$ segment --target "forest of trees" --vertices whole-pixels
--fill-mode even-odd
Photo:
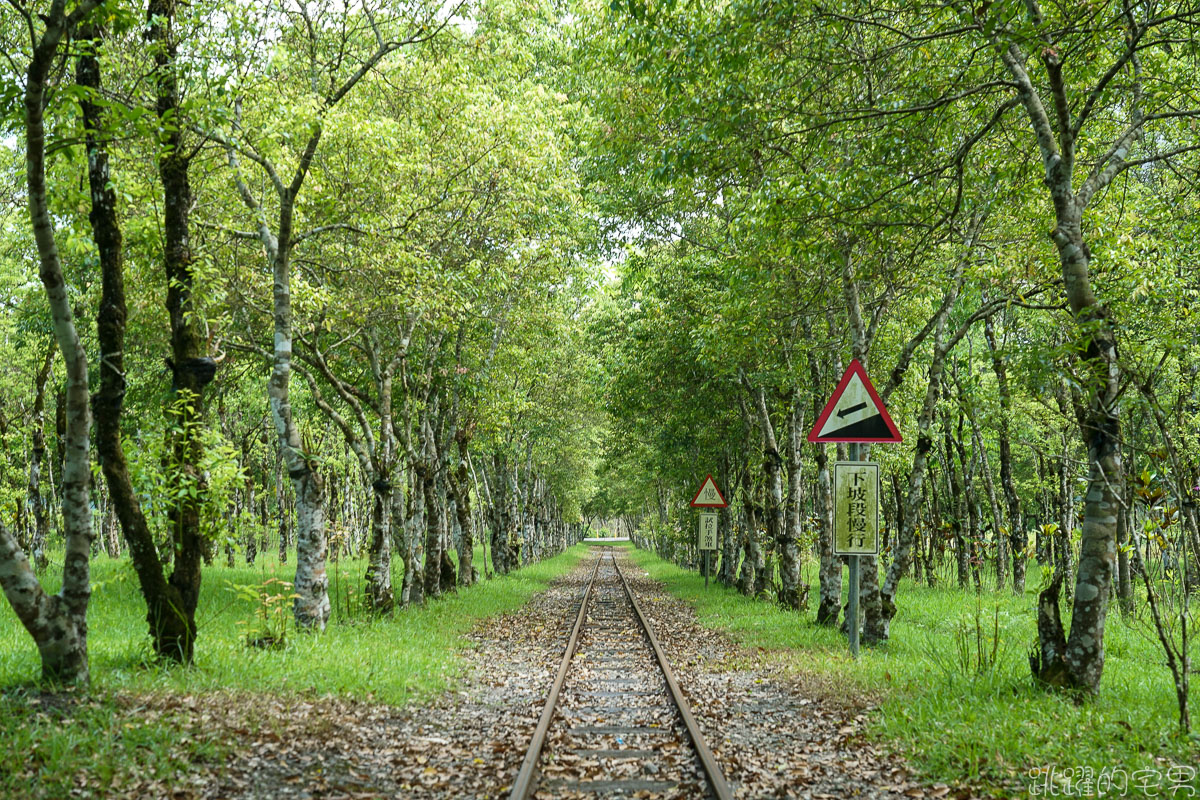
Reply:
[[[864,642],[882,644],[905,606],[901,578],[983,592],[1037,592],[1038,644],[1029,660],[1038,681],[1093,695],[1103,679],[1106,618],[1168,596],[1183,599],[1152,611],[1187,714],[1189,593],[1200,578],[1200,271],[1196,266],[1200,6],[1151,0],[1082,3],[733,0],[724,4],[468,2],[9,0],[0,17],[4,51],[0,267],[0,586],[40,651],[46,678],[86,683],[89,561],[100,552],[133,563],[155,653],[190,663],[198,643],[195,611],[208,564],[294,559],[294,624],[323,630],[331,614],[326,561],[343,553],[365,558],[363,612],[383,615],[564,549],[600,520],[682,564],[698,564],[689,497],[710,471],[733,503],[720,514],[719,580],[835,626],[843,624],[841,563],[832,554],[831,462],[847,458],[843,446],[809,445],[804,437],[851,357],[865,365],[905,440],[869,449],[883,467],[884,551],[863,564]],[[50,571],[63,578],[57,594],[41,588]]]
[[[581,320],[596,284],[585,259],[594,237],[567,133],[578,107],[555,101],[536,64],[549,39],[527,39],[506,7],[479,9],[475,35],[445,8],[379,4],[180,4],[169,0],[144,7],[115,3],[12,5],[3,20],[9,62],[2,278],[4,371],[0,423],[5,448],[0,576],[15,610],[38,644],[48,678],[87,680],[85,611],[90,551],[131,558],[146,602],[155,651],[166,659],[192,660],[203,565],[216,558],[251,563],[268,547],[296,561],[295,616],[298,625],[323,629],[330,612],[325,564],[331,550],[368,555],[365,604],[381,614],[557,551],[578,538],[592,459],[584,446],[600,412]],[[42,572],[66,543],[63,594],[44,594],[23,554]],[[489,563],[472,564],[474,543],[485,538]],[[392,586],[392,560],[402,562],[403,585]]]
[[[810,602],[819,623],[838,624],[842,568],[831,552],[830,460],[847,458],[844,446],[808,445],[804,437],[852,356],[865,365],[905,436],[904,445],[875,445],[868,456],[883,464],[885,547],[863,570],[864,641],[883,642],[904,604],[900,578],[1001,591],[1041,590],[1033,672],[1043,682],[1093,694],[1102,679],[1107,611],[1147,598],[1143,578],[1168,579],[1152,593],[1183,595],[1198,579],[1200,478],[1200,335],[1195,233],[1197,7],[1184,3],[732,3],[716,10],[630,0],[601,25],[619,33],[591,66],[610,90],[595,93],[604,126],[597,139],[595,194],[612,232],[629,238],[621,281],[597,328],[609,384],[611,436],[606,442],[604,507],[625,515],[663,552],[695,564],[689,490],[710,470],[737,500],[722,516],[721,580],[796,608]],[[1187,696],[1186,621],[1171,668]],[[819,563],[811,588],[800,581],[800,564]]]

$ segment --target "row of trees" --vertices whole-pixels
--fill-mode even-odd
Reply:
[[[817,620],[837,624],[841,567],[831,554],[830,459],[847,455],[841,447],[807,445],[803,438],[851,356],[864,364],[905,435],[903,446],[874,446],[868,456],[884,464],[888,546],[881,560],[865,559],[861,592],[865,642],[884,642],[903,601],[897,590],[905,574],[934,578],[939,554],[952,545],[959,583],[981,582],[984,562],[998,584],[1024,591],[1028,557],[1053,565],[1040,593],[1036,678],[1086,694],[1097,692],[1103,670],[1105,618],[1114,596],[1131,603],[1138,562],[1160,559],[1195,579],[1200,548],[1196,511],[1200,350],[1193,308],[1200,293],[1194,239],[1195,118],[1200,114],[1191,31],[1200,11],[1190,3],[1124,2],[1045,6],[1030,1],[982,4],[735,2],[713,9],[629,0],[593,17],[589,69],[606,75],[592,94],[603,123],[594,138],[597,192],[615,231],[629,239],[621,287],[605,327],[629,332],[604,338],[599,352],[613,378],[608,398],[614,433],[604,469],[627,478],[628,494],[607,496],[608,511],[647,518],[689,537],[688,492],[711,470],[739,501],[722,515],[724,579],[753,592],[777,584],[779,602],[798,608],[806,594],[797,566],[810,547],[820,563]],[[1060,594],[1065,586],[1072,607],[1069,634],[1060,620]]]
[[[48,675],[83,680],[93,493],[115,515],[147,601],[150,633],[162,657],[191,660],[202,564],[222,529],[249,555],[270,526],[296,545],[296,622],[319,630],[330,614],[324,567],[331,529],[365,551],[368,606],[381,612],[475,580],[472,542],[484,537],[500,571],[575,537],[563,524],[587,516],[648,520],[683,537],[687,492],[710,469],[738,501],[722,518],[723,578],[801,608],[808,592],[800,568],[809,551],[819,561],[817,619],[838,624],[841,574],[831,552],[830,460],[846,454],[802,439],[849,358],[865,364],[907,440],[869,453],[884,464],[888,550],[863,568],[864,640],[886,641],[905,574],[930,580],[952,550],[957,581],[1025,589],[1027,561],[1037,554],[1050,573],[1040,590],[1037,678],[1084,693],[1096,692],[1103,670],[1104,623],[1113,596],[1132,604],[1135,579],[1159,563],[1194,577],[1200,548],[1195,501],[1200,456],[1194,229],[1197,95],[1192,5],[1145,0],[1044,8],[1038,3],[729,2],[717,9],[633,1],[563,9],[525,4],[270,3],[13,0],[3,18],[7,142],[25,152],[25,173],[6,174],[0,277],[5,356],[18,368],[1,378],[0,437],[15,457],[4,467],[0,583],[42,650]],[[63,592],[47,596],[24,556],[45,559],[55,523],[65,544]],[[91,415],[104,492],[92,481]],[[256,539],[222,520],[255,516]],[[1059,616],[1064,588],[1073,607],[1069,634]]]
[[[17,368],[4,377],[3,431],[8,451],[0,513],[0,585],[41,652],[45,677],[68,683],[87,681],[86,613],[95,518],[110,509],[128,554],[145,598],[154,651],[167,660],[192,661],[204,561],[222,550],[252,560],[276,523],[281,560],[294,542],[296,623],[321,630],[330,616],[326,564],[331,526],[339,549],[365,553],[367,610],[381,613],[473,583],[482,574],[471,555],[482,538],[498,573],[564,548],[583,533],[578,521],[589,483],[598,378],[581,337],[596,285],[583,264],[596,234],[574,169],[570,130],[583,111],[554,91],[553,43],[535,9],[518,20],[510,5],[376,2],[197,3],[51,0],[11,4],[0,25],[11,69],[5,76],[7,146],[24,148],[25,175],[6,175],[2,301],[5,357]],[[66,546],[61,593],[44,592],[34,568],[44,569],[56,525]],[[40,264],[41,290],[30,284],[32,262]],[[48,407],[61,422],[47,429]]]

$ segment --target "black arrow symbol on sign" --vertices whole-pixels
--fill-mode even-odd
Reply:
[[[867,407],[867,402],[861,402],[858,404],[837,412],[837,416],[841,418]]]

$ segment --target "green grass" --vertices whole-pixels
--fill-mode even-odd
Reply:
[[[220,761],[232,743],[217,741],[196,729],[186,709],[150,718],[129,707],[131,695],[215,692],[346,697],[398,705],[445,691],[463,676],[458,654],[468,642],[464,637],[482,618],[513,611],[584,557],[587,547],[579,545],[560,555],[382,619],[346,613],[348,588],[353,606],[360,595],[365,564],[357,561],[330,564],[331,596],[337,588],[342,596],[339,612],[323,634],[289,632],[286,647],[273,650],[246,647],[240,623],[255,618],[256,605],[227,587],[254,585],[271,578],[290,580],[295,567],[268,562],[258,568],[206,567],[197,618],[199,630],[194,667],[166,667],[151,660],[144,605],[129,562],[100,557],[93,562],[94,591],[88,615],[92,694],[58,700],[39,695],[35,682],[41,668],[36,648],[6,602],[0,605],[0,797],[63,797],[82,779],[94,796],[104,796],[108,784],[175,774],[181,764],[200,759]],[[43,577],[48,590],[57,590],[54,577]]]
[[[826,692],[845,697],[868,695],[880,703],[872,718],[869,735],[905,753],[930,779],[988,787],[1004,796],[1027,789],[1030,769],[1089,767],[1166,770],[1162,758],[1174,764],[1194,765],[1200,762],[1200,737],[1180,737],[1173,684],[1152,629],[1145,621],[1126,621],[1113,609],[1106,630],[1106,664],[1099,697],[1083,704],[1033,686],[1026,657],[1036,638],[1036,568],[1025,596],[985,592],[980,600],[985,638],[990,637],[995,611],[999,609],[1000,649],[995,667],[980,674],[957,666],[955,630],[964,625],[974,650],[976,595],[972,592],[902,583],[889,643],[879,648],[865,648],[857,662],[850,657],[846,640],[838,632],[815,624],[813,611],[787,612],[771,603],[749,599],[714,582],[706,592],[703,578],[641,550],[632,557],[675,595],[695,606],[702,625],[725,631],[747,647],[763,649],[798,674],[809,677]],[[1199,646],[1192,654],[1193,664],[1200,664]],[[1193,691],[1192,718],[1198,717]]]
[[[99,557],[93,563],[93,596],[89,611],[89,652],[94,689],[206,691],[210,690],[332,694],[398,704],[444,690],[458,674],[454,654],[464,643],[462,636],[481,618],[514,610],[581,559],[586,548],[578,546],[561,555],[414,608],[400,610],[390,617],[373,618],[361,613],[347,615],[347,590],[352,607],[358,605],[365,564],[354,560],[329,565],[331,595],[342,595],[336,615],[325,632],[318,635],[289,633],[286,647],[276,650],[245,647],[240,623],[255,619],[256,605],[228,589],[232,585],[254,585],[271,578],[291,580],[295,566],[266,562],[258,568],[231,568],[215,565],[205,569],[197,620],[196,665],[186,669],[161,666],[151,660],[144,605],[130,562]],[[0,604],[0,687],[29,683],[41,671],[37,651],[6,603]],[[56,590],[52,576],[45,577],[48,590]]]
[[[27,798],[101,797],[134,781],[156,784],[170,784],[187,765],[202,762],[221,764],[233,744],[224,742],[197,719],[187,719],[178,714],[156,715],[153,720],[144,719],[143,712],[106,695],[45,697],[26,689],[0,690],[0,784],[0,797]],[[153,792],[158,796],[166,796],[166,792]]]

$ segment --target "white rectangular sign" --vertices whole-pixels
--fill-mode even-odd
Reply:
[[[707,512],[699,514],[699,550],[717,550],[717,514],[713,512]]]
[[[879,553],[878,519],[879,497],[879,464],[872,462],[836,462],[834,466],[834,555],[870,555]]]

